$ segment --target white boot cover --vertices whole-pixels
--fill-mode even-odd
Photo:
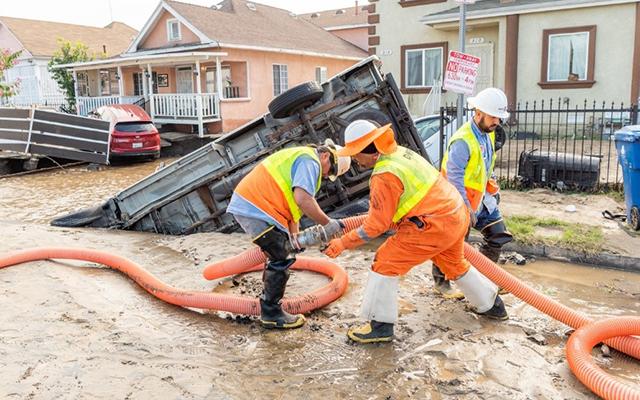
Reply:
[[[496,285],[472,266],[462,277],[455,280],[456,285],[461,289],[469,303],[474,307],[477,312],[482,313],[487,311],[493,307],[499,289]]]
[[[374,320],[378,322],[395,323],[397,319],[398,311],[398,292],[399,276],[387,276],[379,274],[373,271],[370,271],[362,300],[361,317],[367,320]]]

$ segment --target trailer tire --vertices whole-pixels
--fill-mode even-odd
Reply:
[[[306,107],[314,103],[322,97],[324,92],[321,86],[317,83],[313,81],[309,81],[296,86],[284,92],[272,100],[268,106],[269,111],[274,118],[278,119],[290,116],[299,109]]]

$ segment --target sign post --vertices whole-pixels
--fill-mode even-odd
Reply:
[[[465,42],[466,20],[466,4],[474,4],[476,0],[454,0],[460,4],[460,12],[459,35],[459,52],[464,54],[465,48]],[[457,101],[457,118],[459,126],[461,126],[463,113],[464,103],[464,93],[459,93]]]

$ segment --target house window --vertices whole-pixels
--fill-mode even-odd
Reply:
[[[439,82],[442,78],[442,73],[444,66],[444,56],[446,53],[446,43],[434,43],[430,44],[409,45],[401,47],[401,81],[403,93],[429,93],[435,82]]]
[[[89,96],[89,83],[88,74],[85,72],[81,72],[77,73],[77,87],[78,91],[77,96],[84,97]]]
[[[181,31],[180,22],[176,19],[169,19],[171,20],[167,20],[167,24],[168,40],[171,41],[177,41],[181,40]]]
[[[543,88],[588,88],[594,84],[595,43],[596,26],[592,26],[582,27],[546,30],[543,31],[543,48],[541,81],[539,85]]]
[[[134,92],[134,96],[140,96],[144,95],[144,85],[143,79],[147,79],[145,73],[133,73]],[[156,94],[158,93],[157,74],[156,72],[152,72],[153,88],[153,93]]]
[[[282,93],[288,89],[288,76],[287,65],[279,64],[273,64],[273,89],[274,97]]]
[[[100,95],[103,96],[108,96],[111,94],[110,75],[110,71],[106,70],[101,70],[99,71],[100,83]]]
[[[315,72],[315,78],[316,82],[320,84],[326,81],[327,79],[327,68],[325,67],[316,67]]]

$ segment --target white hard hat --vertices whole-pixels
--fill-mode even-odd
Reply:
[[[344,135],[345,139],[345,147],[339,151],[339,155],[348,156],[354,155],[359,153],[370,144],[372,143],[382,135],[390,131],[391,124],[388,124],[382,127],[379,127],[370,121],[361,119],[352,122],[346,127]],[[393,140],[393,133],[391,132],[390,140]]]
[[[506,95],[502,90],[495,88],[486,88],[473,97],[469,97],[467,101],[469,106],[485,113],[493,117],[504,119],[509,118],[507,99]]]
[[[350,168],[351,164],[351,157],[349,156],[339,156],[338,159],[337,171],[336,176],[340,176],[347,172]],[[339,145],[335,145],[336,149],[339,152],[343,147]]]

